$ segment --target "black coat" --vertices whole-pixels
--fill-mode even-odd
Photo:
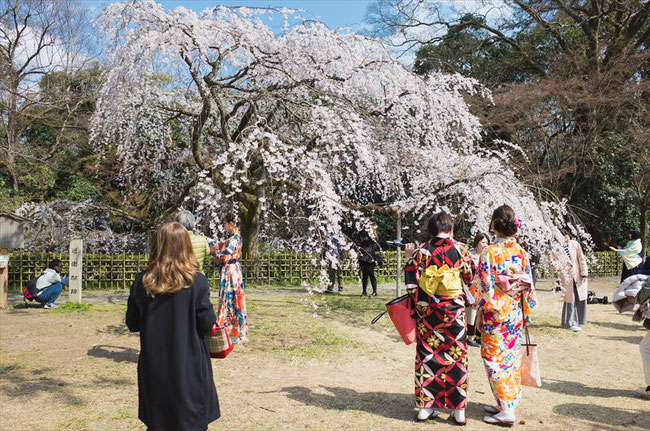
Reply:
[[[371,240],[368,240],[361,243],[358,260],[360,264],[370,265],[383,264],[383,259],[379,253],[380,249],[377,243]]]
[[[157,295],[153,298],[148,297],[141,281],[144,273],[140,273],[131,287],[126,316],[126,323],[131,332],[140,332],[140,351],[138,363],[139,418],[151,431],[205,431],[209,423],[221,417],[209,354],[202,335],[208,333],[217,319],[209,299],[209,283],[205,276],[197,273],[192,287],[172,294]]]

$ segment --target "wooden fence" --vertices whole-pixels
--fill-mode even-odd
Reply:
[[[242,262],[246,283],[253,285],[298,285],[317,281],[320,274],[319,260],[317,256],[300,253],[262,254],[256,258],[244,258]],[[144,254],[85,254],[83,260],[83,288],[88,289],[127,289],[140,271],[146,268],[148,256]],[[9,263],[9,290],[19,290],[32,278],[39,275],[51,259],[58,258],[63,262],[63,274],[68,272],[68,253],[19,252],[12,254]],[[619,256],[612,252],[595,252],[592,257],[590,267],[590,276],[616,276],[620,274],[622,262]],[[394,280],[396,271],[396,252],[384,252],[385,264],[375,270],[379,279]],[[360,275],[355,263],[346,259],[342,263],[344,281],[349,283],[357,280]],[[213,285],[217,285],[219,277],[215,265],[207,263],[204,267],[204,272]],[[537,265],[538,278],[550,278],[556,275],[543,266]]]

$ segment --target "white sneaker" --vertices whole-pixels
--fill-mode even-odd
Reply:
[[[438,413],[433,409],[431,408],[421,408],[418,413],[417,418],[418,421],[425,421],[433,418],[436,417]]]
[[[572,326],[570,329],[571,331],[576,332],[580,332],[582,329],[578,326]]]
[[[53,303],[48,303],[44,305],[44,308],[48,309],[57,308],[58,306],[57,304]]]

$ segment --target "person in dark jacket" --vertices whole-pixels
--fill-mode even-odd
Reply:
[[[379,245],[371,238],[369,234],[364,231],[361,236],[361,241],[360,245],[358,261],[362,276],[362,292],[361,296],[367,296],[367,288],[369,279],[373,290],[371,296],[377,296],[377,281],[374,272],[375,267],[382,264],[382,258],[379,253],[380,249]]]
[[[220,417],[219,405],[208,351],[203,336],[209,334],[217,319],[209,299],[209,284],[207,278],[199,272],[199,265],[193,253],[188,231],[180,224],[175,222],[163,225],[157,231],[151,249],[147,270],[139,274],[131,287],[126,314],[126,324],[131,332],[140,332],[140,351],[138,364],[139,418],[151,431],[207,431],[208,424]]]

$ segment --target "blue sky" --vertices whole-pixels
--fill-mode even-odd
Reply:
[[[331,28],[350,27],[356,31],[361,28],[367,7],[373,0],[241,0],[237,1],[229,0],[159,0],[166,8],[171,9],[177,6],[184,6],[193,10],[200,11],[206,8],[221,4],[229,6],[284,7],[295,9],[305,10],[302,15],[308,19],[318,19]],[[113,2],[104,0],[83,0],[88,5],[96,9]]]

